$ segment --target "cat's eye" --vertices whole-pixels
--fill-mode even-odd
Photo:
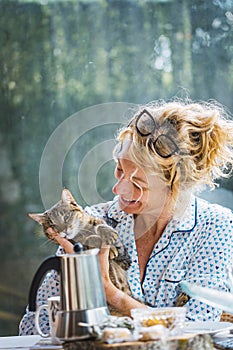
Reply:
[[[64,221],[67,222],[68,221],[70,217],[70,213],[67,213],[64,217]]]

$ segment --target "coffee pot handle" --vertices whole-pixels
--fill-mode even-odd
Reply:
[[[45,274],[50,270],[55,270],[60,273],[61,267],[60,258],[57,256],[51,256],[46,259],[42,262],[33,278],[30,289],[29,294],[29,311],[36,311],[36,303],[37,291]]]

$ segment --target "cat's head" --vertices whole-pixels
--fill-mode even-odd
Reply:
[[[51,227],[58,233],[63,233],[68,239],[73,237],[75,232],[77,232],[79,220],[82,220],[84,213],[82,207],[77,204],[70,191],[66,189],[63,189],[61,197],[61,200],[54,205],[49,209],[42,213],[29,213],[28,216],[43,226],[44,231],[46,235],[49,239],[53,240],[53,239],[46,230]]]

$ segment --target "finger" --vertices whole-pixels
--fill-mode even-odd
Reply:
[[[103,247],[105,248],[101,248],[98,255],[99,256],[99,260],[102,267],[102,269],[108,269],[109,261],[109,247]]]
[[[108,258],[110,247],[111,246],[104,246],[103,248],[102,246],[99,252],[99,255],[102,257],[106,257],[107,256]]]
[[[73,244],[63,237],[62,237],[51,228],[48,228],[47,232],[52,236],[52,238],[56,240],[58,244],[62,246],[66,253],[72,253],[74,252],[73,248]]]
[[[50,227],[45,231],[47,232],[52,235],[54,235],[58,233],[51,227]]]
[[[58,235],[55,237],[54,237],[58,243],[62,246],[65,251],[65,252],[69,254],[74,252],[74,248],[73,244],[66,239]]]
[[[103,278],[104,283],[107,282],[109,282],[109,258],[108,260],[109,254],[109,247],[102,247],[100,251],[98,256],[99,258],[100,265],[102,278]]]

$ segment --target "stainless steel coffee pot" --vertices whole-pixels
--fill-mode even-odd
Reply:
[[[57,315],[57,327],[56,336],[62,340],[84,339],[93,337],[93,326],[98,325],[105,319],[109,312],[106,302],[99,264],[98,255],[99,249],[95,248],[78,253],[55,256],[48,257],[39,267],[33,279],[29,294],[29,311],[36,311],[36,301],[37,291],[45,274],[50,270],[55,270],[59,272],[60,276],[60,310]]]

